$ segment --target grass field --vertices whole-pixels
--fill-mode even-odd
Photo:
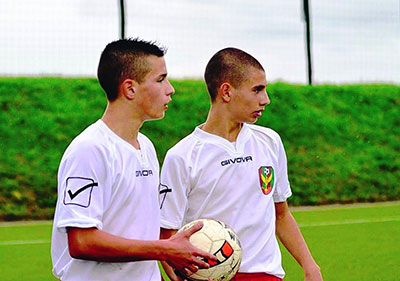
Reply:
[[[321,85],[309,86],[276,82],[268,85],[268,93],[271,101],[257,124],[277,131],[282,138],[287,156],[289,178],[293,194],[288,202],[293,206],[364,202],[393,201],[400,200],[399,180],[400,172],[400,86],[379,84],[341,85]],[[101,117],[106,106],[105,95],[95,78],[29,77],[0,77],[0,190],[0,220],[9,221],[26,219],[43,220],[52,218],[57,197],[57,170],[63,153],[71,140],[89,125]],[[144,123],[141,131],[153,141],[161,165],[167,150],[205,121],[209,110],[209,98],[204,81],[200,80],[171,80],[176,92],[163,120]]]
[[[302,208],[292,210],[315,258],[321,266],[325,281],[391,281],[400,280],[400,222],[400,202],[390,202],[388,203]],[[0,223],[0,281],[54,281],[51,272],[50,250],[51,222],[23,223]],[[285,280],[290,281],[303,280],[301,269],[283,248],[283,262],[287,275]]]

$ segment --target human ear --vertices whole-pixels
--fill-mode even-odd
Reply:
[[[135,86],[136,84],[134,80],[129,79],[125,79],[121,84],[121,90],[123,94],[127,99],[132,100],[134,99],[135,95]]]
[[[228,83],[222,83],[219,89],[219,93],[221,96],[223,101],[225,102],[229,102],[231,98],[232,90],[232,86]]]

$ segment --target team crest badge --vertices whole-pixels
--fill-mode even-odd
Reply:
[[[261,166],[259,169],[259,174],[260,184],[262,191],[265,195],[268,195],[272,190],[274,183],[274,170],[272,166]]]

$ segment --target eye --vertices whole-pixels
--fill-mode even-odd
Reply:
[[[264,91],[265,90],[265,86],[260,86],[253,88],[253,91],[257,94],[258,94]]]
[[[165,80],[167,76],[166,74],[161,74],[163,75],[160,75],[158,80],[156,81],[160,83],[164,81],[165,81]]]

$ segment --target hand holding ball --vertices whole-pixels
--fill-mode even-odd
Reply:
[[[199,249],[206,251],[216,256],[218,260],[216,261],[211,261],[205,260],[211,267],[207,269],[199,269],[197,272],[185,277],[190,280],[197,281],[209,280],[218,281],[230,281],[239,269],[242,257],[242,250],[238,237],[232,229],[221,221],[210,219],[200,219],[191,222],[183,226],[178,232],[188,229],[200,221],[203,222],[203,227],[198,231],[191,235],[190,242]]]

